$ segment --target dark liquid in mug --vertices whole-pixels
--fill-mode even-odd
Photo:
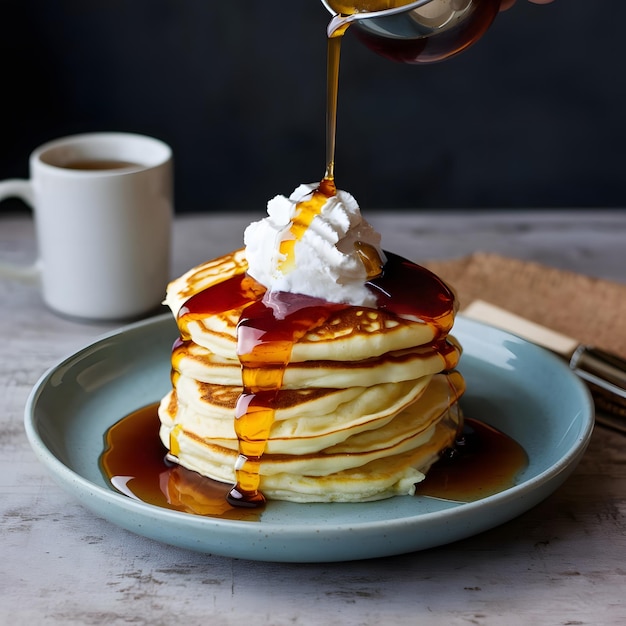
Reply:
[[[92,159],[82,159],[67,163],[62,166],[65,169],[92,171],[99,171],[123,169],[131,169],[142,168],[141,164],[133,162],[118,160]]]

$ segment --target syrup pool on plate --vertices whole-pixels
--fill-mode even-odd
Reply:
[[[100,460],[100,467],[107,481],[116,489],[125,495],[148,504],[182,512],[230,520],[259,521],[262,509],[236,506],[226,500],[232,486],[217,482],[165,460],[166,452],[158,436],[159,422],[157,411],[158,404],[151,404],[122,418],[107,431],[104,451]],[[522,447],[507,435],[477,420],[466,419],[466,425],[454,448],[445,452],[442,459],[432,467],[425,480],[418,484],[416,495],[470,503],[514,486],[517,474],[527,466],[527,457]]]

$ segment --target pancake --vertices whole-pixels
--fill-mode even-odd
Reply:
[[[417,381],[409,381],[399,384],[386,384],[369,388],[355,387],[348,390],[319,389],[315,390],[280,391],[275,412],[275,419],[267,438],[266,453],[303,454],[320,451],[343,442],[353,435],[382,427],[426,392],[432,377],[425,377]],[[170,447],[169,434],[175,426],[180,425],[183,431],[197,439],[218,444],[236,450],[238,441],[233,418],[236,402],[241,390],[232,387],[226,406],[218,406],[212,395],[220,386],[202,384],[187,378],[180,378],[175,389],[163,399],[159,411],[163,425],[162,436],[164,443]],[[190,403],[179,401],[179,397],[191,399]]]
[[[312,388],[346,388],[354,386],[371,386],[383,383],[391,383],[411,380],[454,368],[458,362],[461,352],[460,345],[450,337],[448,341],[402,350],[386,352],[380,356],[361,360],[312,360],[301,362],[290,361],[285,368],[281,387],[287,389]],[[173,369],[182,374],[200,381],[233,386],[241,385],[241,365],[235,354],[226,358],[211,352],[192,342],[180,342],[173,351],[172,358]]]
[[[245,255],[245,250],[240,249],[226,255],[206,262],[192,268],[182,275],[169,283],[166,293],[166,297],[163,303],[168,306],[176,318],[182,307],[189,298],[226,279],[246,271],[248,266]]]
[[[387,352],[412,348],[430,343],[435,337],[434,329],[426,323],[410,320],[403,320],[383,311],[358,307],[351,307],[334,313],[330,318],[307,333],[294,345],[291,354],[291,362],[299,362],[317,360],[337,360],[341,361],[358,360],[379,356]],[[190,315],[188,320],[183,317],[179,322],[185,325],[186,334],[198,345],[219,356],[228,357],[237,350],[237,325],[244,309],[238,308],[230,311],[198,319]]]

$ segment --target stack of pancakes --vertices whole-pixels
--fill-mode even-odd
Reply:
[[[406,320],[383,310],[354,306],[338,309],[295,343],[274,403],[274,420],[260,464],[260,489],[267,498],[300,502],[367,501],[403,494],[411,494],[442,450],[452,445],[462,420],[457,402],[464,389],[463,377],[453,369],[461,353],[458,344],[450,337],[440,337],[436,328],[422,321]],[[184,304],[190,297],[234,275],[244,273],[247,267],[243,251],[238,251],[192,269],[169,285],[166,301],[177,319],[183,340],[176,342],[172,355],[172,389],[162,400],[159,409],[161,441],[169,449],[169,457],[184,467],[220,482],[234,484],[239,440],[235,432],[235,407],[242,390],[242,372],[237,350],[237,325],[244,307],[205,316],[184,316]]]

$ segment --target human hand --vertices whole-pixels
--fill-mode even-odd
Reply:
[[[513,6],[515,4],[516,0],[502,0],[500,8],[501,11],[506,10]],[[552,2],[554,0],[528,0],[531,2],[537,4],[547,4]]]

